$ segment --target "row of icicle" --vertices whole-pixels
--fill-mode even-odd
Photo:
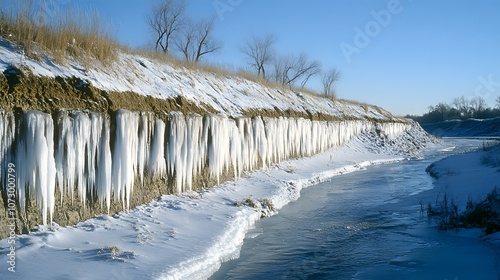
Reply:
[[[311,156],[332,147],[344,144],[363,131],[377,128],[389,137],[395,137],[408,129],[410,125],[400,123],[376,124],[366,121],[346,121],[338,122],[312,121],[307,119],[254,117],[233,119],[218,115],[209,114],[202,116],[195,114],[184,115],[178,112],[167,113],[164,118],[159,118],[152,113],[119,110],[112,119],[107,114],[84,111],[62,111],[55,117],[38,111],[30,111],[15,117],[13,113],[0,111],[0,178],[4,192],[7,185],[6,167],[10,162],[16,165],[18,203],[24,209],[28,195],[33,196],[42,210],[44,224],[52,217],[56,201],[55,192],[57,187],[62,200],[65,194],[78,197],[85,204],[88,195],[99,200],[109,211],[111,199],[120,200],[124,209],[129,209],[131,196],[134,188],[134,180],[138,177],[142,181],[145,176],[169,178],[175,182],[173,191],[179,193],[191,190],[193,179],[207,169],[209,176],[219,182],[221,174],[232,170],[234,177],[240,177],[244,171],[248,171],[293,157]]]

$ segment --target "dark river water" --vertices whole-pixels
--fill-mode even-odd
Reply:
[[[433,267],[430,259],[440,254],[445,258],[461,253],[461,237],[447,235],[436,230],[433,224],[421,210],[419,194],[433,188],[433,180],[425,171],[427,166],[442,157],[481,145],[482,141],[458,140],[446,140],[449,147],[456,146],[455,149],[428,151],[423,159],[385,165],[373,166],[361,171],[332,178],[332,180],[303,190],[300,199],[282,208],[278,215],[259,221],[254,229],[248,233],[242,249],[240,258],[226,263],[222,267],[211,279],[480,279],[467,268],[452,268],[463,260],[445,262],[439,267]],[[479,240],[477,246],[483,246],[485,251],[494,254],[488,246]],[[488,274],[482,277],[495,277],[482,279],[496,279],[497,276]]]

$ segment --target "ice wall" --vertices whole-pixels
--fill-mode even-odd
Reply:
[[[375,130],[389,138],[393,138],[410,129],[411,124],[395,123],[374,124],[368,121],[351,121],[333,122],[288,118],[230,118],[220,115],[208,114],[204,116],[174,112],[162,115],[149,113],[120,110],[111,115],[86,111],[70,110],[53,115],[33,111],[15,114],[0,111],[0,161],[2,165],[0,176],[4,192],[6,188],[5,165],[14,161],[17,167],[19,203],[24,208],[27,198],[33,198],[42,211],[44,224],[51,220],[55,206],[65,198],[78,199],[84,208],[89,201],[98,200],[109,212],[111,200],[120,201],[124,209],[129,209],[131,197],[138,181],[143,182],[145,177],[165,179],[171,187],[171,191],[177,193],[191,190],[194,181],[202,172],[219,183],[222,175],[230,173],[237,177],[248,171],[293,157],[309,156],[346,143],[364,131]],[[60,196],[56,199],[56,189]]]

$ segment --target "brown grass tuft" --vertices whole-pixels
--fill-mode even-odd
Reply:
[[[0,36],[7,38],[22,47],[28,57],[36,57],[38,52],[43,53],[48,51],[56,62],[61,63],[68,56],[79,57],[88,63],[92,59],[96,59],[102,62],[107,62],[114,59],[119,45],[113,38],[111,30],[111,24],[102,20],[98,12],[92,9],[85,11],[77,6],[68,6],[65,10],[50,4],[53,9],[44,8],[45,3],[31,0],[18,0],[6,5],[2,4],[0,12]]]

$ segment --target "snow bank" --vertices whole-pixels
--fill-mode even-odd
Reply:
[[[500,175],[498,166],[488,166],[486,159],[498,158],[498,148],[490,150],[481,150],[448,157],[432,164],[427,171],[437,179],[435,185],[434,193],[435,197],[430,197],[425,202],[434,202],[438,198],[442,199],[445,193],[450,200],[452,199],[458,206],[461,211],[464,211],[469,197],[474,203],[485,199],[487,194],[491,192],[495,186],[500,188]],[[438,197],[436,199],[436,192]]]
[[[459,120],[455,120],[436,123],[422,124],[422,127],[428,132],[433,135],[441,137],[496,137],[496,138],[500,137],[500,117],[495,118],[481,120],[477,119]]]

